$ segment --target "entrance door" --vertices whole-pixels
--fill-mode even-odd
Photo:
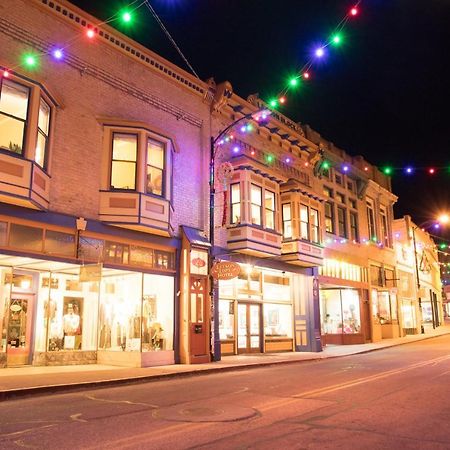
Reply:
[[[210,362],[209,349],[208,343],[209,331],[207,324],[209,320],[209,316],[205,317],[207,313],[207,282],[206,278],[197,278],[191,277],[190,300],[190,314],[191,318],[190,329],[190,363],[205,363]]]
[[[33,317],[34,299],[34,295],[18,294],[13,294],[9,305],[7,323],[7,366],[26,365],[30,363],[31,351]]]
[[[261,353],[261,319],[260,314],[261,308],[259,304],[253,304],[238,304],[238,353]]]

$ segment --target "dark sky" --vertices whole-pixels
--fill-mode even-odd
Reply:
[[[352,155],[363,154],[369,162],[382,167],[388,164],[399,168],[393,174],[393,190],[399,197],[395,215],[411,214],[418,223],[432,218],[440,210],[450,211],[450,143],[448,126],[450,102],[450,0],[362,0],[358,17],[351,19],[344,31],[344,42],[339,48],[330,52],[326,59],[312,69],[312,79],[295,93],[288,95],[288,105],[279,110],[293,119],[309,124],[326,138]],[[308,60],[314,44],[322,43],[354,3],[344,0],[151,0],[152,5],[201,78],[214,77],[217,82],[229,80],[238,94],[243,97],[256,92],[265,100],[276,94],[286,85],[288,78]],[[110,24],[185,69],[185,66],[147,9],[143,6],[136,13],[136,20],[126,29],[118,23]],[[106,19],[129,2],[98,0],[75,0],[74,3],[101,19]],[[410,164],[422,167],[447,167],[432,176],[423,171],[410,176],[404,175],[400,168]]]

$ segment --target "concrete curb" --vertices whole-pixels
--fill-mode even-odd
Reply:
[[[305,359],[288,360],[260,362],[224,367],[220,366],[203,369],[193,370],[182,372],[175,372],[163,374],[149,375],[101,380],[41,386],[4,390],[0,391],[0,402],[38,395],[43,395],[51,393],[67,393],[79,391],[87,389],[100,389],[115,386],[119,386],[151,382],[177,378],[184,378],[202,375],[209,375],[212,373],[223,373],[264,367],[321,361],[329,359],[342,358],[356,355],[369,353],[403,345],[411,344],[425,340],[442,337],[446,335],[450,335],[450,331],[437,335],[428,336],[411,341],[394,343],[394,344],[376,348],[366,349],[342,355],[329,355],[325,356],[321,353],[316,357]]]

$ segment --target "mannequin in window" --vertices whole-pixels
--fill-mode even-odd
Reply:
[[[68,304],[67,313],[63,317],[64,344],[64,349],[75,349],[75,335],[79,334],[80,328],[80,317],[74,310],[74,305],[70,303]]]

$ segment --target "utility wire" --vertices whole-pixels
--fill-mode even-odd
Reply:
[[[151,5],[148,0],[145,0],[144,3],[151,13],[157,22],[180,56],[195,76],[196,78],[200,79],[200,78],[196,72],[174,40],[167,29],[164,25],[155,11]]]

